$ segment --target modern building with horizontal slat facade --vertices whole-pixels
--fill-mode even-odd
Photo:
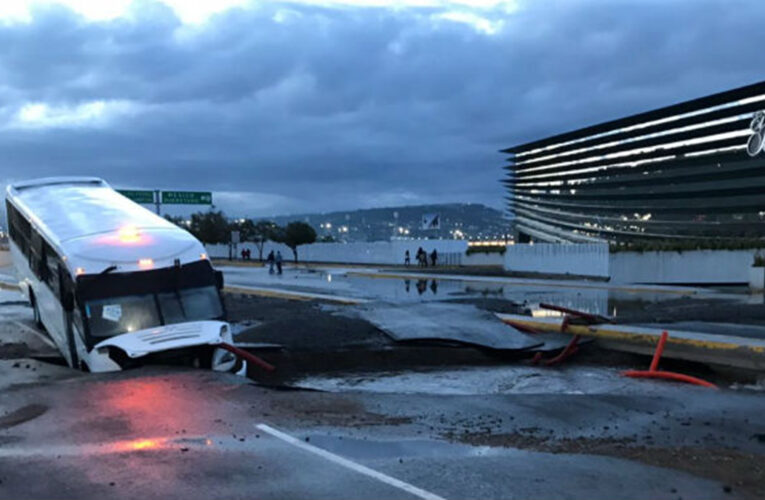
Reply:
[[[765,86],[762,82],[565,133],[502,150],[511,155],[504,182],[508,190],[508,204],[518,241],[579,242],[605,240],[615,242],[631,242],[641,240],[739,240],[765,237]]]

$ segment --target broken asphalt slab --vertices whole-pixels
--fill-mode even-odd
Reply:
[[[466,345],[497,350],[526,350],[541,346],[544,342],[516,330],[506,325],[493,314],[479,309],[472,305],[448,303],[425,302],[427,303],[403,304],[375,303],[357,307],[355,310],[360,317],[377,326],[397,342],[410,341],[448,341]]]

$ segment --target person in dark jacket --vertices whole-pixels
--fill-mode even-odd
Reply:
[[[431,263],[431,264],[434,268],[436,266],[438,257],[437,250],[434,248],[430,255]]]
[[[277,273],[278,275],[282,275],[282,264],[283,260],[282,255],[280,251],[277,251],[275,258],[275,261],[277,269]]]
[[[269,274],[274,274],[275,257],[274,252],[272,249],[268,255],[266,260],[269,265]]]

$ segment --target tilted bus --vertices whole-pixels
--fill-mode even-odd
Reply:
[[[19,182],[8,186],[6,196],[10,250],[21,288],[33,307],[35,321],[45,328],[70,366],[97,372],[117,370],[154,359],[183,359],[219,370],[239,369],[235,355],[216,347],[224,343],[231,344],[232,336],[221,295],[222,275],[214,270],[201,243],[189,233],[118,193],[100,178],[62,177]]]

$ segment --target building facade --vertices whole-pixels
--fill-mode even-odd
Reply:
[[[605,240],[614,242],[661,241],[748,240],[765,236],[765,81],[755,84],[553,136],[502,150],[511,155],[504,182],[508,190],[509,209],[518,240],[574,242]]]

